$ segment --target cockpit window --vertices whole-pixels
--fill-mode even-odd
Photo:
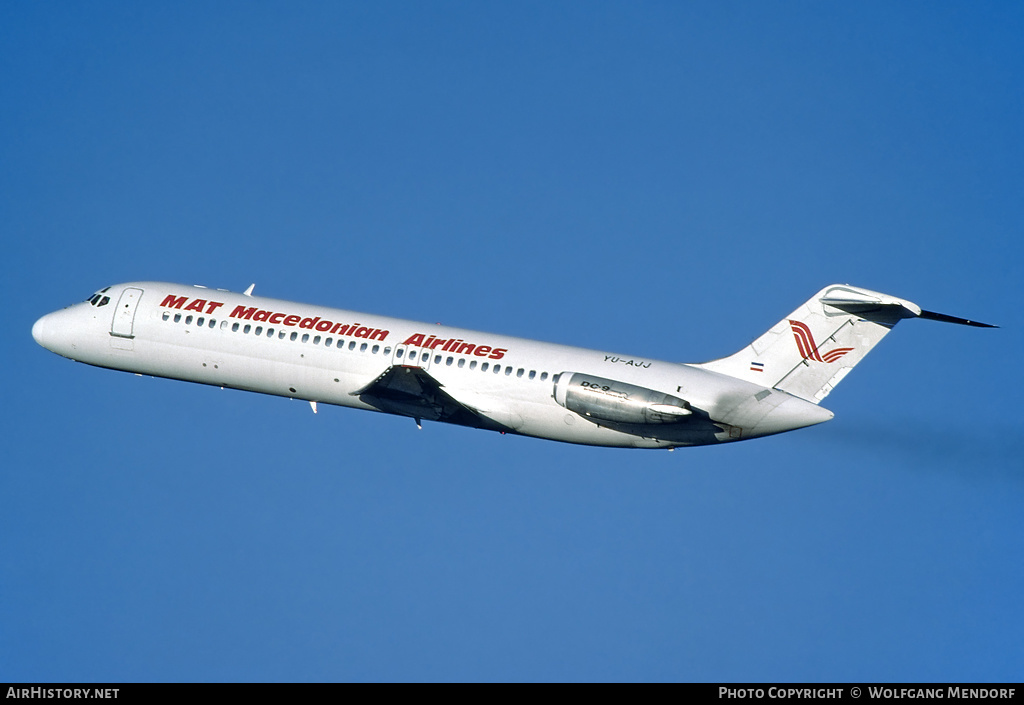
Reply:
[[[102,307],[108,304],[110,300],[109,296],[105,296],[104,293],[108,291],[111,287],[109,286],[96,293],[86,300],[94,306]]]

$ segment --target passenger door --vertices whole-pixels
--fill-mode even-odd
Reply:
[[[111,335],[123,338],[133,338],[133,323],[137,307],[143,293],[141,289],[128,287],[123,291],[114,312],[111,330]]]

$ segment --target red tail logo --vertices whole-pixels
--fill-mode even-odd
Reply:
[[[853,349],[852,347],[840,347],[821,354],[811,332],[810,328],[801,321],[789,320],[799,352],[804,359],[827,363],[835,362]]]

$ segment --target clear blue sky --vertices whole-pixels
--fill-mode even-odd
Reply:
[[[1024,413],[1020,402],[1024,207],[1024,6],[1018,3],[558,3],[69,3],[7,2],[0,5],[0,206],[4,303],[0,571],[0,681],[246,680],[1016,680],[1024,678]],[[679,361],[703,361],[736,351],[829,282],[847,282],[911,299],[925,308],[1000,324],[994,331],[915,321],[904,322],[825,402],[837,417],[827,425],[731,446],[655,453],[570,446],[328,407],[315,416],[304,403],[77,366],[34,345],[33,320],[112,283],[140,278],[196,283],[291,299]]]

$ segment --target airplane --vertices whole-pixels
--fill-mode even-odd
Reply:
[[[687,364],[581,348],[254,296],[254,284],[241,294],[222,289],[147,281],[109,286],[94,293],[86,301],[40,317],[31,333],[40,346],[65,357],[99,367],[304,400],[316,411],[320,403],[412,417],[421,429],[423,419],[584,445],[662,449],[724,443],[768,436],[829,421],[835,415],[819,404],[902,318],[920,318],[987,328],[995,326],[928,311],[907,300],[842,283],[827,286],[747,346],[730,356],[708,362]]]

